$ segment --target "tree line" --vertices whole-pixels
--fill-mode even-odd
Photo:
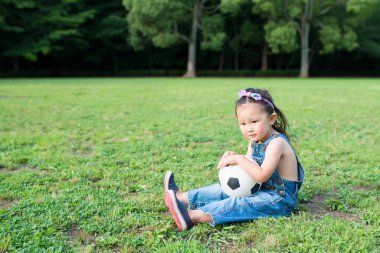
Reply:
[[[310,70],[359,70],[359,72],[373,74],[380,69],[380,26],[378,26],[380,6],[380,0],[182,0],[112,0],[108,1],[64,0],[43,1],[39,0],[0,0],[0,28],[1,72],[39,71],[66,70],[68,75],[75,70],[93,70],[94,74],[104,71],[110,75],[129,70],[165,69],[183,70],[183,76],[193,77],[197,75],[197,70],[258,69],[265,71],[269,69],[289,70],[298,68],[300,77],[308,77]]]

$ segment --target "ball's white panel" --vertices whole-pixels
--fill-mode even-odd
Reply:
[[[227,195],[235,197],[246,197],[251,195],[251,190],[257,183],[262,184],[257,182],[248,174],[241,168],[236,165],[232,166],[228,166],[223,168],[219,170],[219,178],[220,184],[222,189]],[[230,181],[230,185],[235,189],[232,189],[228,184],[228,182],[231,178],[237,178],[239,187],[237,187],[233,179]]]

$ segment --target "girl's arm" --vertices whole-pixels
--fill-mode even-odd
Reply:
[[[253,154],[252,146],[252,142],[249,142],[247,149],[246,157],[252,159],[252,152]]]
[[[276,169],[282,155],[284,148],[284,143],[281,138],[274,138],[269,144],[266,149],[265,158],[261,166],[259,166],[256,162],[249,159],[244,155],[234,155],[224,158],[219,162],[218,167],[219,169],[225,166],[230,165],[238,165],[242,168],[253,178],[259,182],[264,182],[268,180],[273,173],[275,169]]]
[[[246,157],[251,160],[253,160],[252,157],[253,150],[252,149],[252,142],[249,142],[247,149]],[[222,159],[223,158],[233,155],[237,155],[239,154],[233,151],[227,151],[222,155]]]

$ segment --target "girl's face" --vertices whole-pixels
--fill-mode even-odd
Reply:
[[[244,137],[253,142],[263,143],[274,131],[272,127],[277,118],[277,114],[274,113],[270,115],[265,111],[259,103],[247,103],[238,106],[236,110],[237,117],[240,129]]]

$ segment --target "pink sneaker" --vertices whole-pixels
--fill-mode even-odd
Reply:
[[[169,208],[169,210],[172,215],[173,219],[174,219],[179,230],[184,231],[194,226],[194,225],[189,216],[186,208],[185,204],[178,200],[174,191],[172,190],[167,190],[169,191],[165,191],[165,202]]]

